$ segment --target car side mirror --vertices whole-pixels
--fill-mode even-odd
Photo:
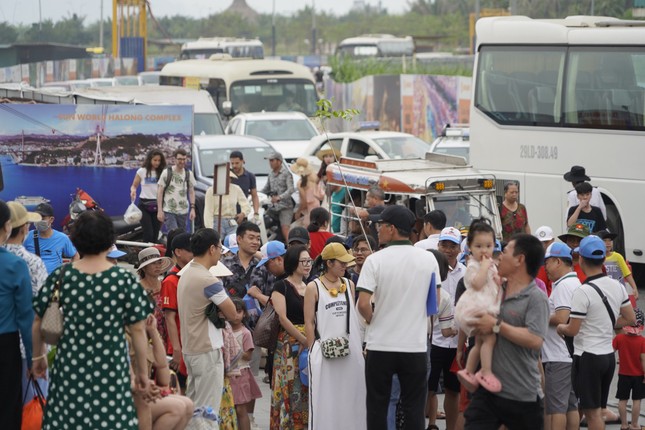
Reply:
[[[228,100],[222,102],[222,111],[225,116],[231,116],[232,114],[232,102]]]

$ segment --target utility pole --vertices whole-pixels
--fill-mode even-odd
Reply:
[[[104,22],[103,12],[103,0],[101,0],[100,3],[100,12],[99,33],[99,44],[100,48],[104,48],[104,30],[103,26]]]
[[[275,15],[275,0],[273,0],[272,17],[272,56],[276,56],[276,36]]]
[[[317,54],[316,53],[316,22],[315,1],[316,0],[312,0],[312,44],[311,42],[312,55],[313,55]]]

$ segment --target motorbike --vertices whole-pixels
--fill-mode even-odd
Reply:
[[[116,235],[117,245],[123,249],[127,254],[124,258],[127,262],[133,264],[137,262],[137,255],[139,250],[149,245],[143,242],[143,230],[140,223],[130,224],[126,223],[122,215],[110,216],[113,223]],[[69,234],[74,223],[80,214],[86,211],[103,211],[99,203],[90,196],[87,192],[80,188],[77,188],[75,193],[71,194],[72,201],[69,206],[69,211],[62,223],[63,232]],[[164,245],[159,245],[161,254],[164,255],[165,251]]]
[[[286,238],[283,237],[279,216],[279,212],[276,207],[275,204],[271,203],[271,197],[276,193],[269,193],[268,199],[262,202],[262,206],[264,210],[263,219],[264,227],[266,231],[267,241],[271,241],[275,240],[279,241],[286,242]]]

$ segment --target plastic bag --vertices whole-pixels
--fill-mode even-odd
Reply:
[[[124,219],[126,223],[130,225],[139,223],[142,218],[142,211],[132,202],[128,207],[124,215]]]
[[[35,395],[32,400],[25,404],[23,408],[21,430],[41,430],[42,425],[46,400],[37,381],[36,382],[31,376],[28,383],[33,384]]]

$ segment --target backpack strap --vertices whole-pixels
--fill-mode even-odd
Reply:
[[[607,297],[603,293],[598,286],[591,282],[586,282],[586,284],[590,285],[600,296],[603,303],[606,308],[612,323],[612,329],[614,328],[616,324],[616,320],[613,312],[609,304]]]
[[[40,257],[41,253],[40,247],[39,244],[39,236],[37,228],[36,230],[35,228],[33,236],[34,242],[35,254]]]

